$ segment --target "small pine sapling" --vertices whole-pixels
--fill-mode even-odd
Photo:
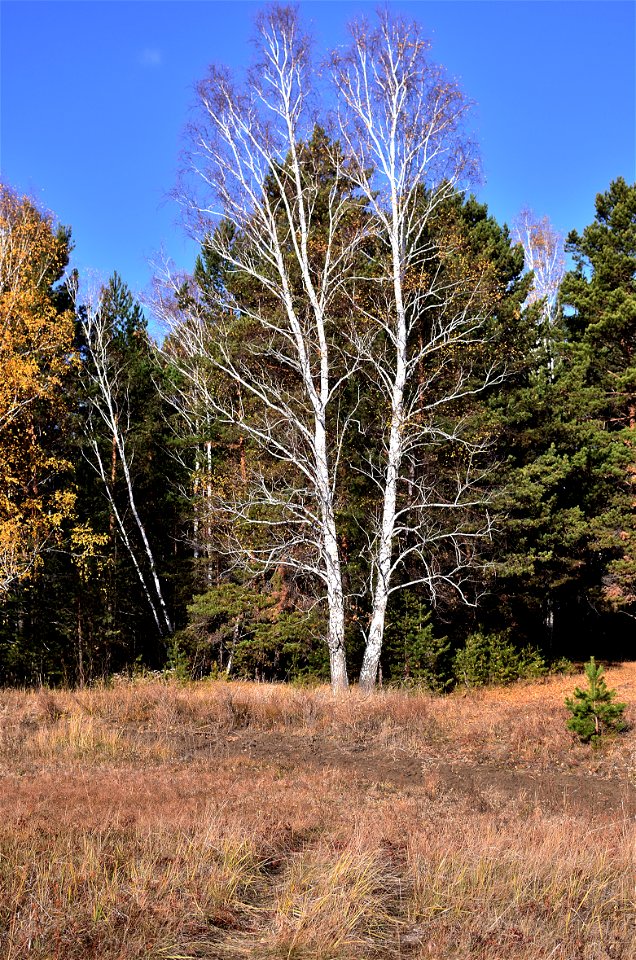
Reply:
[[[585,666],[585,671],[588,681],[588,689],[576,688],[572,698],[566,698],[565,702],[572,715],[567,722],[567,728],[576,733],[583,742],[598,744],[604,733],[624,731],[627,725],[623,718],[623,714],[626,707],[626,703],[615,703],[616,691],[608,689],[603,675],[604,671],[602,665],[597,665],[592,656]]]

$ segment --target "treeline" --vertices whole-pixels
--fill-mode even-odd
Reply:
[[[471,166],[462,95],[431,62],[416,27],[384,17],[372,33],[354,33],[351,49],[332,60],[333,96],[342,98],[337,137],[314,122],[309,47],[294,12],[274,8],[258,22],[258,58],[246,89],[236,91],[223,72],[212,72],[199,89],[199,115],[186,156],[215,202],[184,182],[202,248],[191,275],[158,277],[152,312],[169,325],[161,345],[149,336],[145,312],[118,275],[92,291],[70,270],[71,232],[5,184],[0,189],[0,677],[3,683],[84,682],[136,667],[269,679],[320,678],[342,688],[348,680],[426,683],[434,689],[536,673],[560,658],[632,657],[636,562],[633,552],[636,469],[636,187],[619,178],[597,197],[595,222],[566,240],[573,267],[564,272],[562,246],[549,225],[525,212],[511,233],[463,188]]]

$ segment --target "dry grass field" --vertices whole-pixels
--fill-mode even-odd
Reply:
[[[215,958],[319,960],[406,958],[416,960],[632,960],[636,957],[635,881],[636,735],[634,729],[596,749],[577,744],[566,730],[563,700],[579,679],[567,677],[440,698],[390,690],[365,699],[358,691],[336,700],[328,690],[217,682],[192,685],[145,681],[77,691],[0,691],[0,957],[7,960],[105,960]],[[607,680],[630,705],[627,718],[636,725],[636,664],[626,664],[607,670]]]

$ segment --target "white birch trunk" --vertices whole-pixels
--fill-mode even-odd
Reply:
[[[111,347],[112,335],[110,321],[104,308],[103,289],[99,292],[89,291],[81,308],[84,312],[83,331],[90,363],[86,370],[95,391],[89,402],[88,437],[94,457],[93,465],[101,479],[122,539],[135,568],[161,637],[172,634],[173,630],[155,560],[148,536],[137,506],[126,441],[126,428],[122,423],[128,424],[127,394],[121,383],[123,371],[114,364]],[[116,504],[112,485],[108,480],[99,448],[100,421],[112,445],[114,440],[121,464],[125,482],[128,506],[132,514],[141,542],[145,561],[141,560]],[[80,313],[78,284],[76,279],[69,284],[69,290]],[[123,416],[116,395],[118,389],[123,390],[125,399]],[[142,561],[147,566],[146,573],[142,572]]]
[[[331,682],[334,692],[346,689],[348,685],[345,646],[345,609],[341,567],[332,502],[326,496],[324,505],[323,518],[325,533],[325,541],[324,545],[326,576],[328,611],[329,611],[328,640]]]
[[[256,41],[259,59],[248,86],[235,88],[226,71],[214,69],[199,89],[200,125],[193,132],[188,160],[196,186],[189,185],[181,200],[195,217],[195,230],[232,273],[241,274],[263,295],[264,303],[216,287],[198,313],[195,289],[189,314],[175,308],[177,281],[169,274],[154,310],[167,319],[173,344],[180,344],[168,359],[179,368],[189,388],[172,399],[178,410],[197,404],[204,415],[210,412],[260,449],[251,460],[248,474],[215,507],[234,529],[260,531],[256,543],[243,544],[238,534],[223,545],[233,562],[255,572],[284,566],[319,584],[328,609],[328,644],[334,690],[347,687],[345,647],[345,601],[335,511],[337,466],[344,430],[327,428],[340,380],[332,384],[334,350],[338,341],[329,307],[346,271],[351,252],[338,235],[349,198],[333,189],[323,214],[322,252],[311,246],[312,217],[316,217],[316,200],[323,185],[300,155],[315,123],[307,100],[314,73],[309,57],[309,46],[293,9],[280,7],[259,16]],[[241,355],[232,339],[232,324],[238,316],[256,327],[257,335]],[[203,367],[234,386],[230,392],[216,389]],[[287,467],[290,487],[275,476],[268,468],[282,463]],[[218,225],[231,224],[236,243]]]
[[[360,676],[360,684],[363,689],[372,689],[376,682],[383,641],[386,611],[391,583],[398,487],[403,457],[404,427],[404,396],[407,368],[407,330],[401,278],[402,266],[399,247],[398,199],[394,188],[392,194],[392,218],[393,234],[392,241],[393,285],[395,301],[396,329],[395,346],[396,350],[395,375],[392,392],[390,433],[388,446],[381,525],[376,563],[371,619]]]
[[[161,612],[163,624],[161,628],[162,635],[170,635],[173,631],[171,622],[163,595],[161,584],[154,557],[146,532],[145,528],[138,511],[134,494],[134,489],[123,437],[118,435],[118,446],[126,483],[129,505],[142,540],[155,593]]]
[[[432,589],[437,572],[428,557],[444,538],[459,549],[461,525],[442,534],[430,514],[457,506],[471,483],[458,480],[458,496],[450,503],[434,496],[435,478],[416,477],[416,455],[430,438],[455,440],[455,432],[430,424],[433,408],[463,395],[468,378],[462,372],[445,397],[426,396],[426,384],[417,385],[419,365],[456,342],[458,350],[469,341],[473,318],[454,314],[448,306],[452,293],[436,282],[437,249],[425,233],[437,206],[451,194],[472,163],[462,127],[467,104],[456,87],[428,57],[428,44],[416,26],[382,12],[377,31],[356,23],[352,29],[353,42],[349,50],[333,56],[333,75],[339,97],[339,123],[351,160],[351,178],[366,199],[380,248],[388,251],[386,266],[378,261],[378,306],[364,306],[363,321],[376,323],[378,338],[365,355],[365,363],[380,397],[386,400],[390,413],[382,449],[369,458],[368,475],[381,492],[377,527],[369,532],[371,614],[359,684],[368,691],[375,685],[380,661],[389,595],[403,585],[418,584]],[[428,343],[413,343],[414,321],[433,299],[439,306],[440,323],[432,325]],[[421,569],[414,572],[408,584],[396,583],[399,568],[420,559]],[[413,283],[406,285],[409,272],[413,273]]]
[[[114,498],[113,492],[105,471],[103,462],[97,441],[93,437],[89,437],[94,457],[92,464],[97,471],[102,481],[107,498],[109,502],[112,514],[116,522],[119,533],[128,553],[138,578],[147,602],[150,608],[160,636],[164,635],[164,626],[152,594],[140,565],[135,551]]]

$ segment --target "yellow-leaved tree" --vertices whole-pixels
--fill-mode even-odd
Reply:
[[[13,584],[29,576],[40,562],[43,552],[55,543],[65,519],[73,515],[75,496],[65,478],[72,466],[64,457],[62,439],[66,421],[65,382],[74,367],[74,319],[62,288],[55,289],[69,261],[70,231],[55,224],[52,216],[40,210],[30,198],[19,195],[7,185],[0,182],[0,598]]]

